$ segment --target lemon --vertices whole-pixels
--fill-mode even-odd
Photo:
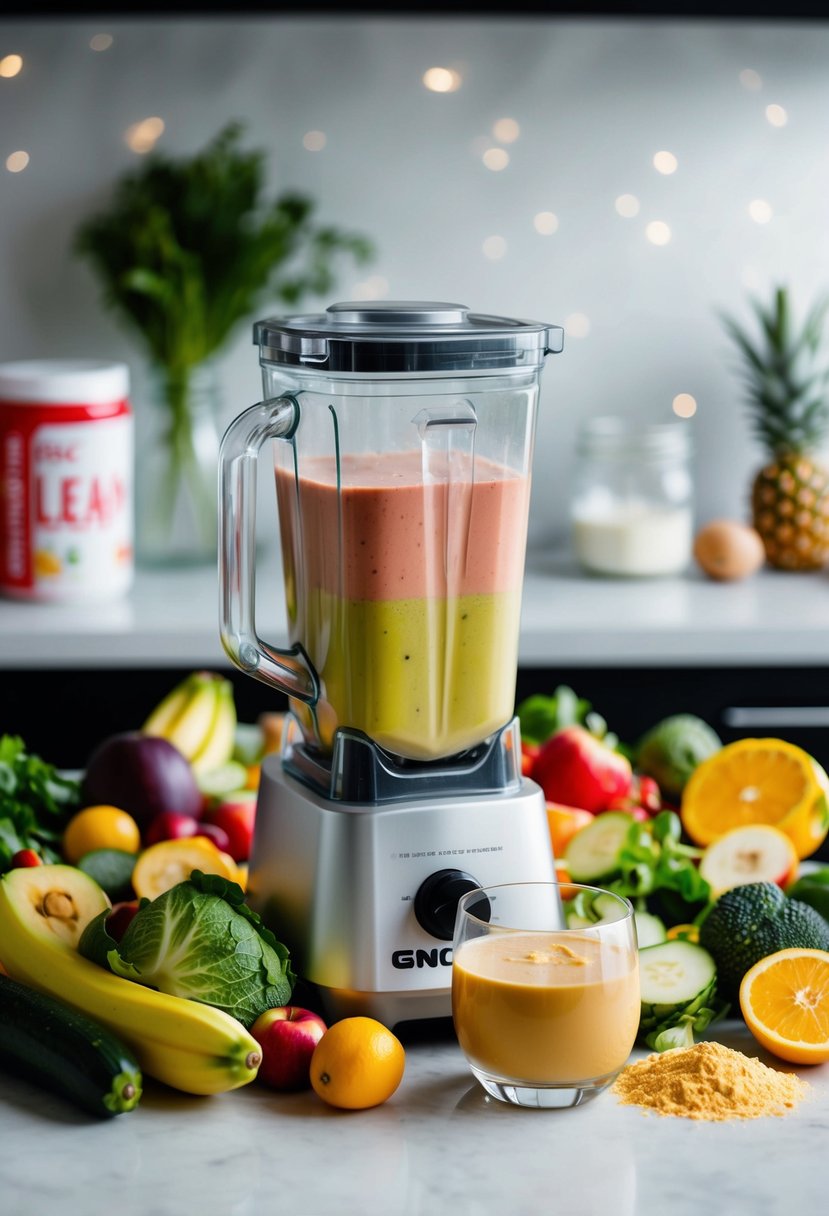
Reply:
[[[330,1105],[345,1109],[365,1109],[383,1103],[394,1093],[403,1077],[406,1055],[401,1043],[388,1029],[375,1019],[359,1016],[346,1018],[333,1024],[321,1038],[312,1055],[310,1070],[311,1083],[315,1093]]]
[[[132,874],[132,885],[137,897],[154,899],[179,883],[188,880],[193,869],[198,869],[207,874],[215,874],[235,882],[240,879],[234,860],[203,836],[182,839],[166,840],[150,846],[139,856]]]
[[[62,851],[66,861],[74,866],[88,852],[103,849],[112,849],[134,854],[139,851],[141,840],[139,827],[131,815],[117,807],[109,805],[95,805],[83,809],[75,814],[66,826],[62,839]]]

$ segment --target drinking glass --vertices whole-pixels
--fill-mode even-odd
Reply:
[[[514,883],[474,889],[459,900],[453,941],[452,1014],[459,1043],[474,1076],[491,1096],[514,1105],[562,1109],[582,1104],[609,1086],[627,1061],[637,1033],[640,1011],[638,953],[632,904],[628,900],[599,888],[570,883]]]

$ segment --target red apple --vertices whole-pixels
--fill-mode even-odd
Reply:
[[[531,770],[531,777],[542,787],[547,801],[581,808],[597,813],[608,809],[611,804],[628,796],[632,783],[632,768],[627,758],[608,747],[583,727],[574,725],[556,732],[542,747]]]
[[[138,899],[114,904],[106,921],[106,930],[109,936],[119,943],[123,937],[125,932],[138,910]]]
[[[245,862],[249,858],[253,836],[257,801],[257,792],[240,790],[223,799],[205,812],[203,821],[220,827],[227,835],[230,844],[226,850],[235,862]]]
[[[304,1089],[310,1085],[310,1063],[315,1047],[327,1029],[326,1023],[316,1014],[300,1007],[289,1006],[270,1009],[261,1014],[251,1027],[251,1033],[262,1048],[262,1061],[258,1073],[258,1079],[273,1089],[284,1091]]]
[[[149,824],[144,837],[144,844],[148,846],[166,840],[187,838],[195,835],[200,825],[198,820],[191,816],[169,811],[163,811],[156,815]]]
[[[204,837],[214,843],[219,850],[226,853],[230,853],[230,839],[226,831],[216,824],[205,822],[198,822],[197,829],[194,835]]]

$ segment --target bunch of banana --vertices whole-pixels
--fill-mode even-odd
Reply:
[[[196,1001],[168,995],[115,975],[80,955],[76,947],[81,933],[90,919],[109,906],[109,900],[94,881],[77,868],[61,864],[10,870],[0,878],[0,960],[10,978],[68,1003],[107,1027],[133,1051],[144,1072],[183,1092],[201,1095],[220,1093],[245,1085],[255,1078],[261,1061],[261,1047],[243,1025],[227,1013]]]
[[[224,765],[230,760],[234,747],[237,719],[232,682],[220,675],[206,670],[193,673],[167,694],[151,713],[141,728],[144,734],[164,737],[187,758],[197,776],[210,772]]]

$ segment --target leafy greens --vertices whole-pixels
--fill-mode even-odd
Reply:
[[[140,906],[119,944],[106,934],[106,911],[88,925],[78,945],[81,953],[100,965],[107,965],[114,973],[171,995],[202,1002],[223,1010],[249,1028],[263,1011],[289,1003],[296,977],[290,967],[289,952],[244,902],[244,893],[239,885],[195,869],[187,880]]]
[[[80,802],[79,782],[60,775],[56,768],[36,755],[27,752],[22,737],[5,734],[0,737],[0,874],[7,870],[15,853],[23,849],[33,849],[45,863],[57,863],[62,860],[58,847],[64,827]]]
[[[522,740],[529,744],[542,744],[558,731],[572,725],[583,725],[589,732],[612,748],[618,745],[617,735],[609,733],[605,719],[593,710],[590,702],[580,697],[569,686],[559,685],[552,695],[534,694],[522,701],[517,708]]]

